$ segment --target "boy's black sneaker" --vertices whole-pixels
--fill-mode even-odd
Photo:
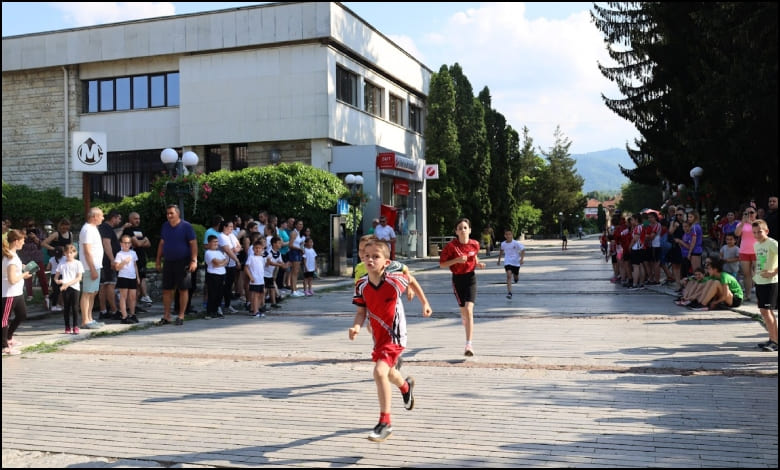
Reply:
[[[131,315],[128,317],[133,324],[135,324],[139,323],[139,321],[136,315]]]
[[[773,341],[770,340],[768,340],[757,344],[757,348],[761,349],[768,345]]]
[[[703,307],[703,305],[699,303],[700,302],[694,300],[686,306],[690,309],[694,309],[698,308]]]
[[[121,319],[120,323],[123,324],[133,324],[133,322],[130,318],[129,315],[128,317]]]
[[[506,298],[508,299],[512,299],[512,294],[510,291],[508,294],[507,292]]]
[[[773,352],[777,352],[778,350],[778,345],[777,343],[773,341],[769,341],[769,343],[761,348],[765,351]]]
[[[375,442],[381,442],[385,440],[392,435],[392,427],[390,423],[378,423],[369,435],[368,439]]]
[[[404,402],[404,406],[406,410],[412,410],[414,406],[414,398],[413,391],[415,383],[414,378],[410,376],[405,379],[406,383],[408,384],[409,388],[407,393],[402,393],[403,400]]]
[[[178,316],[175,321],[175,325],[178,326],[182,326],[184,324],[184,320],[182,318],[178,318]]]

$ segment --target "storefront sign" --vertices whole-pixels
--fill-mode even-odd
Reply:
[[[376,164],[379,169],[393,169],[410,173],[415,173],[417,166],[415,160],[400,156],[392,152],[377,153]]]
[[[77,131],[72,133],[72,151],[71,155],[72,163],[71,167],[73,171],[88,172],[94,173],[107,171],[107,138],[105,132],[89,132]]]
[[[408,180],[401,179],[396,177],[393,182],[393,193],[399,195],[408,196],[410,192]]]

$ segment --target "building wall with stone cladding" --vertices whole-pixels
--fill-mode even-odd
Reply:
[[[70,132],[78,128],[81,90],[78,85],[76,67],[68,67],[68,129],[65,131],[64,108],[64,73],[62,68],[37,69],[19,72],[6,72],[2,74],[2,169],[4,182],[16,185],[23,184],[35,189],[59,188],[64,195],[65,189],[64,177],[66,161],[69,178],[69,196],[82,198],[82,173],[71,171],[70,152]],[[67,147],[64,135],[68,135]]]

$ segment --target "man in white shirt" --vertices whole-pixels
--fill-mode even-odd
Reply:
[[[97,329],[104,325],[92,319],[92,312],[95,298],[100,288],[100,274],[104,252],[102,240],[98,227],[103,222],[104,216],[103,212],[100,208],[94,207],[88,212],[87,220],[82,227],[79,236],[79,257],[84,267],[82,292],[80,302],[82,317],[82,326],[86,329]]]
[[[392,227],[387,225],[387,220],[385,216],[381,216],[379,220],[379,224],[374,230],[374,235],[380,240],[387,242],[391,253],[393,253],[392,247],[392,243],[396,241],[396,235]]]

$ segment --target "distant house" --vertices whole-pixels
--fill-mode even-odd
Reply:
[[[600,201],[594,198],[589,198],[585,210],[585,219],[597,219],[598,215],[598,208],[601,204],[605,212],[608,221],[614,213],[621,198],[618,194],[615,198],[603,201]]]

